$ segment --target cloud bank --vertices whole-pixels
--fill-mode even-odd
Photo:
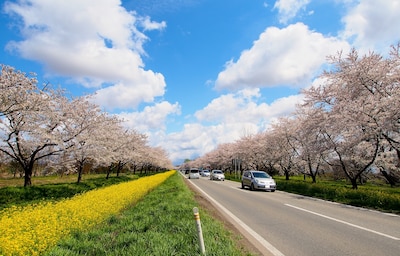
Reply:
[[[14,3],[6,2],[4,9],[8,14],[18,16],[20,20],[20,30],[24,40],[7,44],[8,50],[16,52],[24,58],[42,63],[46,67],[48,74],[64,76],[87,87],[102,88],[97,91],[95,101],[108,109],[123,108],[135,108],[140,102],[152,102],[156,96],[163,96],[166,85],[163,75],[151,70],[146,70],[142,58],[145,53],[142,45],[149,39],[142,31],[166,29],[166,22],[154,22],[148,17],[140,17],[134,12],[129,12],[122,6],[120,0],[88,0],[84,1],[76,0],[63,1],[41,0]]]
[[[277,0],[273,6],[260,2],[260,8],[269,8],[275,19],[274,26],[266,26],[254,40],[248,49],[242,49],[238,59],[227,59],[223,69],[216,72],[214,88],[218,94],[202,108],[193,112],[180,131],[168,132],[168,125],[181,115],[183,107],[180,102],[171,103],[163,99],[167,86],[164,75],[156,70],[146,69],[144,60],[149,57],[144,48],[150,40],[147,34],[151,31],[162,31],[168,33],[167,21],[154,21],[148,16],[141,16],[134,11],[128,11],[119,0],[24,0],[26,1],[5,2],[3,11],[15,19],[22,39],[7,43],[7,50],[19,56],[40,63],[45,67],[48,76],[59,76],[97,92],[93,99],[103,108],[115,111],[126,120],[125,125],[147,134],[152,144],[166,149],[174,162],[178,163],[186,158],[192,159],[213,149],[219,144],[234,141],[246,135],[267,129],[271,121],[281,116],[290,114],[302,99],[301,95],[295,94],[265,102],[263,94],[270,88],[293,88],[298,89],[310,86],[326,64],[326,56],[341,50],[346,51],[352,47],[379,51],[400,40],[400,2],[396,0],[341,0],[317,2],[321,5],[341,5],[341,26],[328,35],[311,28],[303,18],[305,13],[316,13],[313,9],[317,0]],[[136,3],[156,13],[156,9],[172,8],[178,10],[171,0]],[[199,1],[178,1],[188,8],[195,8]],[[137,109],[139,105],[145,105],[141,111]]]

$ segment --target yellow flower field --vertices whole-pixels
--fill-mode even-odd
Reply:
[[[43,203],[22,207],[11,207],[0,211],[0,255],[39,255],[56,244],[58,240],[68,235],[73,230],[83,230],[100,223],[110,216],[119,212],[130,205],[135,203],[153,189],[159,185],[176,172],[171,171],[162,173],[132,181],[95,190],[57,202],[51,202]]]

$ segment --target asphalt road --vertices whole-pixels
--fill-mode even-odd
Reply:
[[[274,192],[254,191],[240,188],[240,183],[229,181],[212,181],[204,177],[198,179],[189,179],[224,215],[266,255],[307,256],[344,256],[367,255],[400,256],[400,216],[357,208],[279,191]]]

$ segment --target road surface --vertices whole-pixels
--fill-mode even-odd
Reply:
[[[254,191],[240,188],[240,183],[229,181],[212,181],[204,177],[189,180],[215,206],[240,230],[252,241],[256,247],[266,255],[307,256],[346,256],[365,255],[400,256],[400,216],[373,211],[325,201],[279,191],[274,192]]]

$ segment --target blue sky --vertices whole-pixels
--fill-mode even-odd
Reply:
[[[388,52],[389,46],[400,42],[400,0],[290,0],[270,1],[248,0],[68,0],[14,0],[2,2],[0,21],[0,63],[11,66],[26,73],[35,72],[40,83],[49,83],[62,87],[75,96],[96,93],[92,99],[106,111],[120,116],[126,120],[125,125],[147,134],[151,145],[165,148],[174,164],[179,164],[185,159],[193,159],[214,149],[218,144],[232,142],[248,135],[263,131],[278,117],[290,114],[302,99],[299,91],[319,82],[318,76],[327,65],[325,57],[341,51],[346,52],[353,47],[363,53],[371,50],[384,54]]]

